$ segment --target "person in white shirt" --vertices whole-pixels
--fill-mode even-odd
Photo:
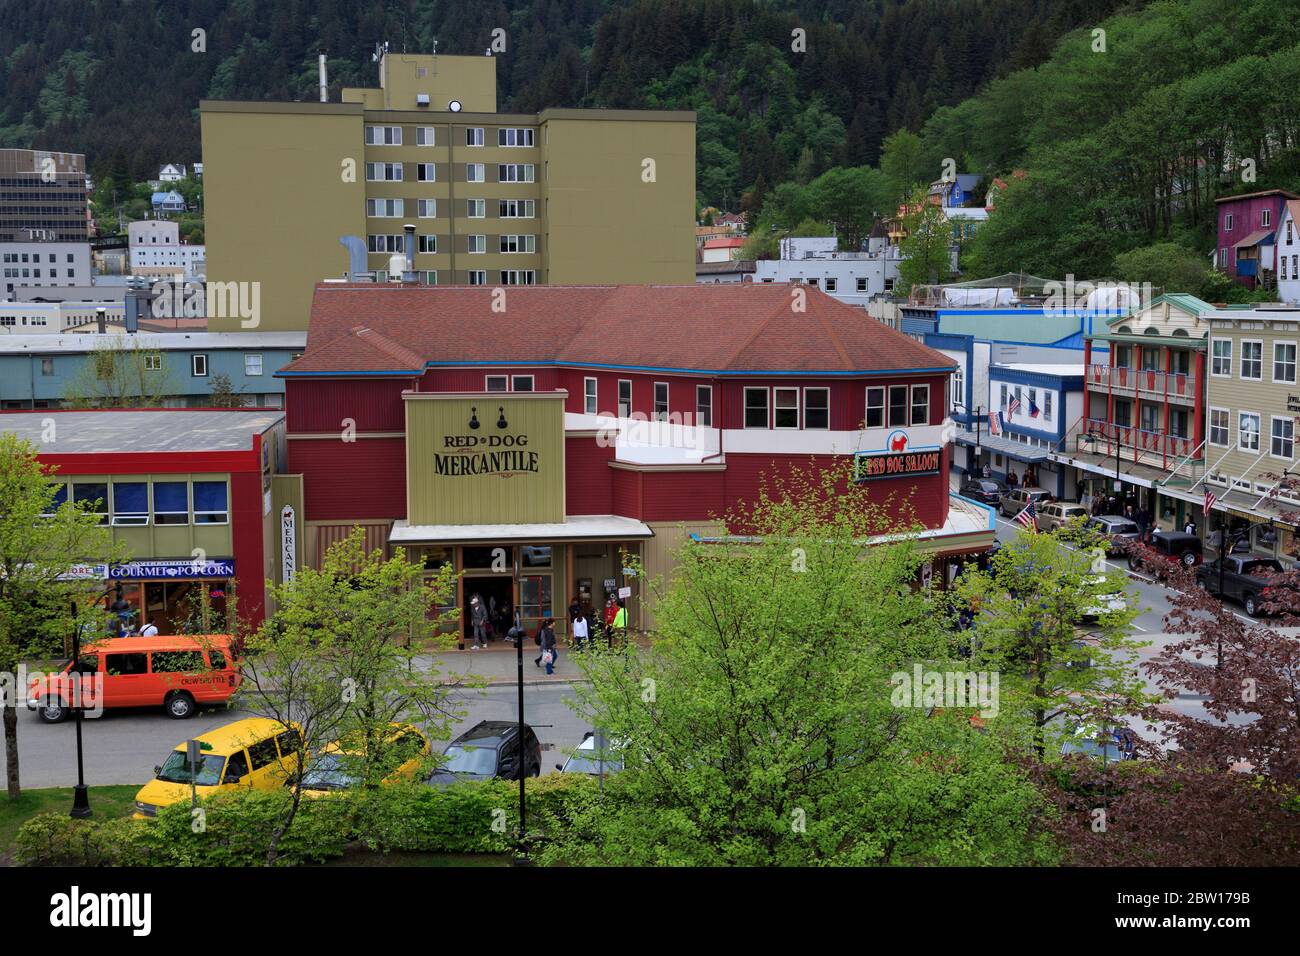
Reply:
[[[585,615],[580,612],[572,622],[574,646],[578,648],[585,646],[589,637],[589,625]]]
[[[158,628],[151,622],[146,622],[140,631],[140,636],[154,636],[158,635]]]

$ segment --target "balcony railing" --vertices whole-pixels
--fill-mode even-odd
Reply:
[[[1085,419],[1076,438],[1076,451],[1083,453],[1092,453],[1114,458],[1118,442],[1120,459],[1170,468],[1196,450],[1197,443],[1191,438],[1144,430],[1133,426],[1123,426],[1098,419]]]
[[[1168,396],[1190,399],[1194,398],[1191,377],[1185,373],[1167,372],[1160,370],[1141,370],[1093,364],[1088,367],[1087,381],[1089,385],[1163,397]]]

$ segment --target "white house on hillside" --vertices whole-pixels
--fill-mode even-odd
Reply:
[[[1300,305],[1300,200],[1288,200],[1283,209],[1275,244],[1277,260],[1277,275],[1278,297],[1281,302],[1293,305]]]

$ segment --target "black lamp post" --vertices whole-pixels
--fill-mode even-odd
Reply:
[[[975,464],[977,473],[981,471],[982,447],[981,441],[982,425],[984,410],[982,404],[975,409],[975,419],[977,440]],[[969,412],[968,408],[960,403],[953,402],[953,413],[958,409]]]
[[[70,675],[75,683],[72,700],[76,742],[78,782],[74,788],[74,801],[69,815],[73,818],[89,818],[92,814],[88,799],[88,789],[84,779],[83,744],[82,736],[83,698],[82,674],[80,670],[80,627],[77,621],[77,606],[75,601],[69,603],[73,625],[72,644],[72,664],[70,670]]]
[[[518,725],[517,729],[519,750],[518,777],[519,828],[518,839],[518,852],[513,862],[518,866],[530,866],[528,852],[526,831],[525,758],[526,754],[525,743],[524,682],[524,670],[522,618],[519,611],[520,587],[520,577],[519,568],[520,554],[519,547],[515,545],[512,565],[515,596],[515,612],[519,620],[516,639],[517,655],[517,683]]]

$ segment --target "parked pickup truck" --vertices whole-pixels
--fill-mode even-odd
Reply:
[[[1266,559],[1247,556],[1230,555],[1201,565],[1197,570],[1197,583],[1210,593],[1237,601],[1243,605],[1248,616],[1255,617],[1262,613],[1262,607],[1269,599],[1270,588],[1268,578],[1283,571],[1281,563],[1274,559]],[[1220,594],[1220,560],[1224,562],[1222,569],[1222,594]]]

